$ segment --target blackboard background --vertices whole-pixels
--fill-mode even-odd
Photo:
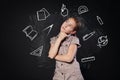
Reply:
[[[113,6],[112,2],[108,0],[104,1],[98,0],[100,1],[76,0],[63,0],[65,1],[60,0],[56,0],[52,1],[48,0],[42,0],[40,1],[5,1],[4,3],[2,15],[1,15],[3,19],[3,26],[1,26],[1,33],[3,38],[1,40],[2,47],[1,56],[2,62],[1,69],[2,75],[1,75],[3,79],[2,80],[6,79],[19,80],[17,79],[24,80],[49,80],[52,78],[54,70],[53,64],[51,61],[45,66],[51,66],[49,67],[39,67],[38,58],[34,57],[30,55],[29,54],[31,50],[31,43],[32,43],[25,35],[22,31],[26,26],[30,24],[29,16],[36,14],[36,11],[39,10],[44,7],[45,8],[51,13],[60,12],[61,4],[63,3],[67,5],[69,5],[69,9],[76,10],[77,10],[78,6],[83,5],[87,5],[90,10],[87,17],[87,15],[83,15],[86,19],[86,21],[89,16],[88,22],[92,23],[91,18],[92,16],[96,16],[98,15],[103,18],[104,25],[101,27],[108,36],[109,42],[109,44],[103,48],[102,49],[96,56],[96,61],[91,64],[89,69],[86,70],[82,69],[82,71],[84,75],[86,80],[112,80],[117,78],[118,73],[118,50],[114,50],[119,48],[114,46],[118,41],[117,36],[119,33],[113,26],[115,27],[116,25],[112,23],[111,19],[114,20],[113,17],[114,11],[111,11]],[[53,30],[51,34],[48,38],[47,40],[48,44],[49,44],[49,38],[58,33],[55,32],[59,30]],[[49,45],[48,46],[45,48],[49,48]],[[44,61],[45,58],[41,59]],[[119,9],[117,6],[116,7]]]

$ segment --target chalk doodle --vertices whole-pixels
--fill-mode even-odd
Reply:
[[[38,21],[46,20],[46,18],[50,16],[50,13],[44,8],[40,9],[42,10],[37,11],[37,17]]]
[[[26,35],[29,39],[30,37],[31,42],[38,34],[39,33],[35,30],[32,29],[34,28],[30,25],[28,26],[22,30]]]
[[[44,31],[48,29],[49,29],[48,33],[47,34],[48,36],[53,26],[53,24],[51,24],[51,25],[43,29],[42,31]]]
[[[85,13],[89,11],[87,7],[88,6],[82,5],[78,7],[78,13],[79,15]]]
[[[101,49],[102,46],[106,46],[108,43],[108,41],[107,36],[101,36],[98,38],[98,42],[97,47],[98,45]]]
[[[67,10],[66,5],[62,4],[61,11],[61,15],[64,17],[68,15],[68,8]]]
[[[89,56],[91,57],[86,57],[81,59],[81,63],[82,62],[85,63],[83,62],[95,61],[95,56]]]
[[[41,56],[43,51],[43,46],[38,47],[37,49],[30,53],[30,55],[39,56]]]
[[[97,20],[101,26],[102,25],[104,24],[102,20],[99,16],[96,16]]]
[[[83,41],[86,41],[87,40],[95,34],[95,31],[92,32],[83,36]]]

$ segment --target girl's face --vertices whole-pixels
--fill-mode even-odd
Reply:
[[[61,28],[61,32],[65,32],[67,34],[73,34],[75,31],[74,30],[76,26],[76,22],[75,22],[74,18],[70,18],[66,20],[65,20],[62,25]]]

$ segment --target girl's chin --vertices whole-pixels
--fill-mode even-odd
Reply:
[[[61,32],[63,32],[67,34],[70,34],[64,30],[61,29]]]

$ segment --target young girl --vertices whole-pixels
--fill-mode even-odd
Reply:
[[[51,38],[51,42],[50,40],[51,46],[49,52],[49,53],[48,57],[52,59],[55,59],[56,61],[56,67],[54,75],[53,80],[84,80],[82,75],[81,72],[79,64],[77,60],[76,59],[77,48],[81,47],[80,46],[79,40],[76,35],[76,33],[79,28],[79,26],[80,28],[82,24],[77,18],[73,17],[71,17],[69,18],[63,22],[62,26],[61,24],[60,33],[56,36]]]

